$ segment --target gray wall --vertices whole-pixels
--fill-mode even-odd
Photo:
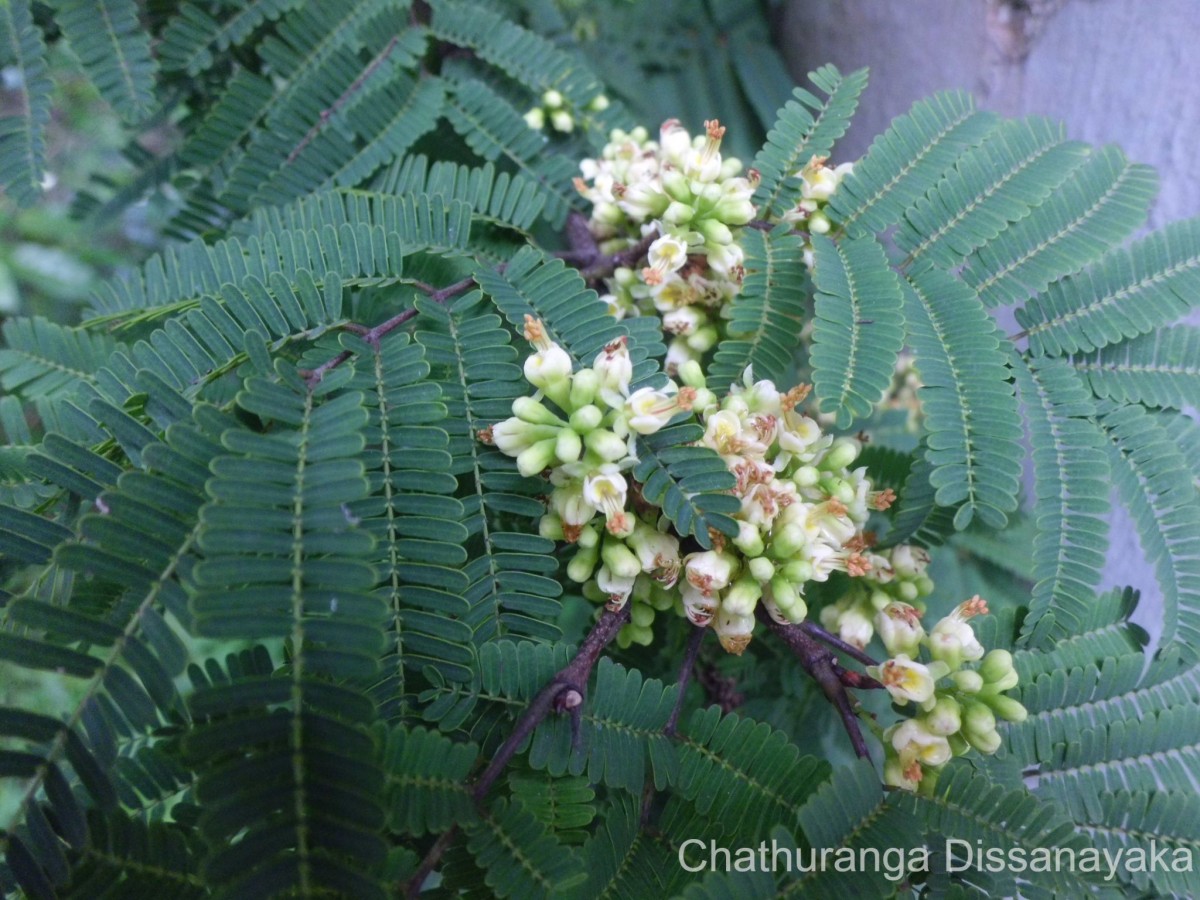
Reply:
[[[780,43],[797,80],[826,61],[845,71],[869,65],[872,79],[852,129],[835,153],[839,160],[857,158],[894,116],[905,111],[913,101],[942,88],[965,88],[974,93],[981,105],[1007,115],[1040,114],[1065,121],[1071,137],[1094,143],[1118,142],[1132,159],[1158,168],[1162,191],[1150,219],[1153,226],[1200,214],[1200,19],[1200,0],[819,0],[791,0],[783,18]],[[1143,608],[1137,618],[1154,631],[1161,598],[1123,509],[1113,515],[1112,543],[1104,586],[1130,584],[1143,589]]]

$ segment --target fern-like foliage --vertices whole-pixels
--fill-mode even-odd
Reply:
[[[1029,364],[1019,360],[1013,366],[1030,429],[1035,461],[1035,516],[1040,539],[1035,542],[1034,587],[1024,628],[1035,629],[1044,615],[1053,611],[1044,626],[1061,640],[1078,632],[1095,602],[1094,596],[1106,555],[1108,526],[1102,515],[1106,509],[1110,487],[1110,473],[1102,439],[1090,420],[1095,414],[1095,406],[1082,384],[1065,363],[1042,359]]]
[[[147,116],[153,109],[156,65],[150,54],[150,36],[139,27],[138,7],[134,0],[63,0],[57,7],[57,22],[88,75],[101,94],[126,121],[137,121]]]
[[[1200,358],[1200,331],[1184,326],[1174,326],[1105,347],[1088,355],[1079,354],[1072,358],[1072,367],[1080,373],[1096,396],[1124,403],[1139,403],[1147,406],[1173,408],[1194,407],[1200,398],[1196,360]]]
[[[886,132],[877,138],[830,205],[831,210],[845,228],[878,231],[897,221],[908,205],[926,192],[939,176],[951,166],[963,150],[979,143],[996,124],[995,116],[975,111],[971,98],[963,93],[946,92],[915,104],[909,112],[895,120]]]
[[[870,414],[890,384],[902,342],[902,295],[900,285],[879,244],[870,235],[836,244],[826,238],[814,237],[816,299],[813,344],[810,356],[814,386],[821,399],[821,411],[836,414],[838,427],[847,428],[855,419]]]
[[[1016,509],[1020,469],[1015,448],[1020,438],[1020,424],[1003,348],[1004,339],[972,291],[938,269],[924,268],[911,276],[905,289],[905,312],[922,379],[922,405],[928,417],[927,459],[934,467],[929,477],[939,506],[962,503],[955,515],[955,527],[964,528],[976,514],[993,527],[1003,524],[1008,513]]]
[[[1199,850],[1200,426],[1178,412],[1197,404],[1196,330],[1174,326],[1200,292],[1200,229],[1187,221],[1123,247],[1148,210],[1156,179],[1113,147],[1088,149],[1042,118],[1005,122],[954,92],[919,102],[880,136],[828,199],[828,233],[806,233],[791,222],[814,157],[835,160],[867,76],[818,69],[811,93],[786,83],[759,2],[568,5],[534,0],[256,0],[246,3],[12,0],[0,9],[0,62],[23,73],[0,133],[0,180],[19,203],[38,197],[51,90],[45,60],[63,44],[130,130],[170,121],[179,146],[155,155],[129,136],[129,179],[102,178],[77,211],[102,218],[169,182],[180,199],[161,252],[98,289],[75,326],[11,316],[0,350],[0,885],[15,897],[395,896],[424,887],[445,896],[568,897],[1192,896],[1200,892],[1194,872],[966,867],[948,838],[1004,852]],[[720,337],[701,358],[708,388],[720,396],[750,373],[784,387],[808,379],[831,432],[859,429],[873,506],[883,545],[929,548],[938,611],[979,591],[997,613],[972,627],[987,646],[1011,651],[1027,719],[1002,725],[1003,750],[954,762],[913,792],[882,789],[877,767],[851,757],[821,691],[764,630],[739,658],[693,642],[672,610],[640,604],[614,647],[596,647],[594,588],[564,577],[575,549],[557,540],[544,477],[526,477],[485,437],[527,395],[525,318],[536,318],[579,370],[620,341],[632,357],[631,390],[665,385],[667,345],[657,314],[614,316],[602,295],[645,263],[609,241],[574,184],[581,156],[597,156],[612,129],[634,127],[628,108],[728,126],[725,146],[758,169],[755,220],[738,230],[740,292],[708,319]],[[704,427],[683,416],[635,439],[623,473],[637,514],[678,535],[683,556],[745,539],[730,461],[703,444]],[[792,860],[879,853],[878,866],[691,872],[695,839],[734,850],[774,841]],[[1111,488],[1130,513],[1158,585],[1100,593]],[[810,617],[842,596],[842,574],[809,586]],[[561,102],[572,130],[538,129],[528,109]],[[1031,514],[1018,512],[1025,440],[1032,450]],[[1022,331],[1006,338],[990,311],[1011,305]],[[864,722],[887,706],[855,687]]]
[[[0,182],[18,202],[28,206],[39,197],[45,166],[45,141],[44,130],[50,118],[50,95],[52,87],[48,73],[43,36],[33,21],[30,2],[26,0],[13,0],[0,9],[0,61],[6,66],[18,67],[23,77],[19,90],[20,108],[17,115],[6,116],[0,130]]]
[[[769,233],[749,232],[744,239],[746,275],[741,292],[733,306],[728,328],[729,336],[718,345],[708,374],[714,385],[724,387],[739,380],[746,365],[750,365],[756,378],[782,379],[792,363],[796,334],[802,326],[806,311],[805,272],[799,260],[800,241],[781,227]]]
[[[828,96],[825,102],[803,88],[794,88],[793,97],[777,114],[777,125],[768,133],[766,145],[754,159],[754,167],[760,173],[762,180],[753,198],[761,210],[779,214],[791,207],[799,197],[799,184],[794,174],[814,157],[828,156],[834,144],[845,133],[867,81],[867,70],[860,70],[844,77],[831,66],[825,66],[810,75],[813,85]]]

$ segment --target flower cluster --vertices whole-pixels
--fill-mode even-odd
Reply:
[[[897,602],[890,605],[887,616],[901,624],[888,640],[888,632],[879,629],[893,657],[867,672],[880,681],[898,705],[916,704],[917,714],[884,731],[885,755],[884,777],[887,784],[912,790],[933,784],[926,776],[940,769],[952,756],[963,755],[973,748],[987,754],[995,753],[1001,743],[996,717],[1012,722],[1024,721],[1026,710],[1018,701],[1004,694],[1019,683],[1011,655],[1003,650],[984,651],[968,620],[988,612],[985,601],[976,595],[943,618],[926,635],[915,608]],[[929,662],[919,662],[916,658],[922,647],[928,651]]]
[[[820,615],[822,625],[848,643],[864,649],[878,630],[889,653],[903,652],[911,643],[907,629],[914,613],[918,617],[924,610],[923,599],[933,592],[933,582],[925,572],[931,557],[923,549],[907,545],[899,545],[878,552],[868,551],[866,556],[871,565],[870,572],[853,584],[850,590],[837,601],[823,608]]]
[[[850,469],[859,453],[857,441],[829,436],[801,409],[807,386],[781,393],[771,381],[754,381],[750,373],[720,401],[709,388],[696,362],[683,365],[680,384],[630,391],[632,364],[623,339],[607,346],[588,367],[573,373],[570,357],[547,337],[541,323],[528,318],[524,333],[536,350],[525,362],[525,376],[538,392],[513,402],[512,417],[493,426],[483,437],[515,459],[522,475],[548,471],[552,489],[540,533],[575,546],[566,574],[591,598],[617,609],[632,599],[631,621],[619,637],[622,643],[649,643],[655,613],[674,607],[696,625],[713,626],[726,650],[740,654],[750,641],[759,602],[777,621],[797,623],[806,617],[805,586],[809,581],[825,581],[836,570],[858,578],[874,571],[862,530],[872,509],[885,509],[892,499],[891,491],[873,492],[864,468]],[[717,452],[735,478],[734,495],[740,500],[736,537],[712,534],[712,548],[687,552],[659,509],[646,501],[625,474],[636,464],[636,436],[655,433],[678,415],[696,415],[704,429],[700,443]]]
[[[853,163],[843,163],[834,167],[827,166],[827,157],[813,156],[808,163],[792,175],[801,181],[801,197],[796,206],[784,213],[782,219],[811,234],[826,234],[831,230],[832,224],[824,209],[844,178],[853,171]],[[805,250],[805,263],[811,267],[812,263],[811,247]]]
[[[535,130],[543,130],[548,123],[554,130],[565,134],[573,131],[576,123],[576,117],[563,95],[558,90],[550,89],[542,94],[539,104],[529,109],[524,116],[526,123]],[[588,112],[601,112],[609,107],[609,99],[603,94],[598,94],[587,106]]]
[[[718,340],[722,310],[740,290],[744,254],[737,240],[739,229],[754,218],[755,208],[750,199],[758,182],[757,172],[742,176],[742,163],[735,158],[723,158],[719,150],[725,129],[716,121],[705,122],[706,134],[694,138],[674,119],[661,127],[658,141],[651,141],[645,129],[637,128],[631,132],[613,131],[599,158],[581,162],[583,177],[576,180],[577,190],[594,205],[589,227],[605,252],[617,252],[649,239],[646,263],[640,270],[619,267],[608,281],[604,297],[617,317],[656,310],[663,318],[664,330],[673,336],[667,360],[668,373],[712,348]]]

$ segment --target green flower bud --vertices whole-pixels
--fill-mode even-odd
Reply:
[[[811,233],[820,234],[825,234],[829,232],[831,228],[831,223],[827,216],[821,211],[813,212],[808,221],[808,229]]]
[[[762,595],[762,589],[760,584],[752,578],[742,578],[734,583],[721,601],[721,612],[736,616],[751,616],[758,601]]]
[[[605,462],[615,462],[628,455],[628,443],[610,430],[598,428],[585,435],[584,442],[588,449]]]
[[[643,646],[650,646],[653,642],[653,632],[650,627],[640,626],[632,623],[622,628],[622,633],[627,633],[629,637],[629,642]]]
[[[910,604],[917,599],[919,595],[919,591],[916,585],[912,582],[902,582],[896,585],[896,590],[900,599]]]
[[[654,620],[655,616],[655,611],[651,606],[639,603],[635,603],[631,609],[631,623],[636,626],[641,627],[649,627]]]
[[[713,209],[713,214],[726,224],[735,226],[747,224],[755,217],[756,210],[753,204],[748,199],[726,198],[718,202]]]
[[[807,538],[803,529],[798,524],[787,524],[781,529],[777,529],[773,532],[767,552],[774,558],[780,560],[786,560],[797,555],[807,544]],[[801,579],[791,579],[797,582]]]
[[[564,99],[561,93],[553,88],[544,92],[541,98],[543,106],[553,109],[561,107],[564,103]]]
[[[1028,712],[1025,706],[1013,698],[1001,695],[984,698],[997,716],[1009,722],[1018,723],[1025,721],[1028,716]]]
[[[540,107],[535,107],[524,113],[524,119],[530,128],[536,130],[542,130],[545,125],[545,115],[544,110]]]
[[[1012,654],[1002,649],[993,649],[986,654],[979,667],[979,671],[985,682],[990,683],[998,681],[1014,669]]]
[[[698,329],[686,337],[686,343],[688,347],[700,353],[706,352],[715,346],[720,337],[720,334],[715,326],[709,325]]]
[[[517,456],[517,466],[521,475],[528,477],[536,475],[551,465],[555,457],[556,439],[548,439],[537,442]]]
[[[689,360],[681,365],[677,373],[678,379],[683,385],[694,388],[701,389],[706,389],[706,378],[701,367],[699,362],[695,360]]]
[[[782,572],[783,576],[796,585],[803,584],[811,580],[814,573],[813,565],[808,560],[792,560],[784,566]]]
[[[946,736],[954,756],[962,756],[970,751],[971,746],[961,734],[956,733]]]
[[[881,589],[876,588],[871,593],[869,597],[869,604],[877,611],[883,611],[892,601],[891,596]]]
[[[961,712],[959,704],[952,697],[939,696],[933,707],[925,716],[928,729],[936,734],[947,736],[958,732],[961,727]]]
[[[996,723],[995,716],[991,709],[983,703],[973,701],[966,704],[962,712],[962,730],[965,736],[974,743],[974,738],[979,737],[985,738],[996,731]]]
[[[807,606],[800,593],[792,582],[783,577],[777,576],[770,581],[770,591],[773,599],[780,611],[792,622],[798,622],[804,619],[807,612]]]
[[[615,576],[619,578],[632,578],[641,573],[642,567],[637,557],[626,545],[623,541],[610,538],[604,540],[601,552],[601,558]]]
[[[672,609],[675,605],[678,593],[674,590],[665,588],[656,581],[651,581],[648,601],[651,606],[658,611],[664,611]]]
[[[542,516],[539,522],[539,535],[545,538],[557,541],[564,540],[563,524],[561,519],[556,514],[547,514]]]
[[[775,574],[775,567],[766,557],[759,556],[749,560],[749,570],[752,576],[759,582],[765,582],[771,580]]]
[[[983,688],[984,684],[982,677],[975,670],[964,669],[952,673],[950,676],[956,687],[962,692],[972,694],[977,693]]]
[[[757,527],[747,522],[739,522],[739,534],[733,540],[734,545],[747,557],[751,559],[761,557],[764,550],[764,544],[761,533]]]
[[[850,438],[841,437],[835,440],[818,466],[825,471],[835,471],[847,468],[856,460],[860,452],[860,446],[858,442]]]
[[[594,112],[602,112],[609,107],[610,102],[606,95],[602,94],[598,94],[588,104],[588,110]]]
[[[555,447],[555,454],[560,461],[565,464],[577,461],[581,456],[583,447],[582,442],[578,434],[570,428],[562,428],[557,436]]]
[[[592,368],[585,368],[573,374],[571,389],[569,396],[569,402],[572,409],[577,409],[593,402],[600,385],[600,378],[597,372]]]
[[[664,190],[673,200],[686,203],[690,202],[694,198],[688,180],[683,173],[676,169],[665,169],[662,173],[662,186]]]
[[[512,402],[512,413],[523,421],[531,424],[560,427],[564,424],[563,420],[540,401],[528,396],[522,396]]]
[[[704,237],[706,243],[712,243],[722,245],[727,245],[733,242],[733,233],[724,223],[714,219],[707,219],[699,224],[699,230]]]
[[[990,694],[998,694],[1016,687],[1019,683],[1019,675],[1014,668],[997,680],[986,684],[981,693]]]
[[[672,201],[663,215],[662,218],[664,222],[670,225],[680,225],[689,222],[696,213],[692,206],[678,201]]]
[[[935,585],[932,579],[925,575],[920,575],[913,582],[917,589],[918,595],[922,597],[929,596],[933,593]]]
[[[995,753],[1000,747],[1002,740],[998,732],[994,730],[990,732],[976,733],[966,734],[967,739],[970,744],[982,753],[989,755]]]
[[[586,525],[581,529],[577,544],[582,547],[591,548],[597,547],[600,539],[599,533],[595,528],[590,525]]]
[[[595,405],[587,404],[578,406],[569,418],[569,425],[578,433],[585,436],[599,426],[603,418],[603,412]]]
[[[792,477],[793,482],[799,487],[803,488],[807,487],[811,487],[817,484],[821,478],[820,471],[815,467],[810,465],[806,465],[798,468]]]
[[[587,547],[579,546],[578,550],[567,566],[567,576],[571,581],[582,584],[588,582],[592,575],[599,557],[596,547]]]

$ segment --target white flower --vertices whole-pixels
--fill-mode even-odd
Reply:
[[[572,369],[570,357],[562,348],[555,344],[546,350],[540,350],[527,358],[524,364],[524,374],[527,381],[538,388],[544,388],[570,376]]]
[[[915,760],[927,766],[935,767],[944,764],[951,758],[952,753],[947,737],[932,733],[921,719],[909,719],[899,725],[892,734],[892,744],[902,760]]]
[[[722,606],[717,615],[713,626],[719,638],[722,647],[729,653],[740,656],[744,651],[751,641],[755,620],[753,615],[742,615],[730,612]]]
[[[628,351],[626,339],[623,337],[605,346],[596,357],[592,368],[599,377],[599,387],[598,392],[602,400],[611,408],[620,408],[629,394],[629,385],[633,372],[632,362]]]
[[[839,637],[844,641],[860,648],[864,648],[870,641],[874,633],[872,622],[856,604],[843,612],[838,618],[836,626]]]
[[[911,605],[899,602],[891,602],[875,615],[875,625],[885,646],[890,654],[895,655],[903,653],[911,656],[916,654],[925,632],[920,622],[918,611]]]
[[[880,667],[869,667],[868,671],[882,683],[894,700],[902,705],[910,701],[922,704],[933,696],[935,688],[935,681],[928,667],[911,659],[907,654],[898,654],[895,658],[887,660]]]
[[[721,410],[710,415],[705,424],[705,433],[701,441],[707,446],[723,456],[741,455],[744,444],[741,419],[734,410]]]
[[[716,612],[718,604],[718,598],[706,594],[699,589],[686,582],[681,587],[681,598],[685,614],[692,624],[703,627],[709,625]]]
[[[646,435],[655,433],[664,426],[679,412],[691,409],[691,401],[695,396],[695,390],[690,388],[679,389],[672,393],[651,388],[641,388],[633,393],[625,403],[625,409],[628,427],[636,433]]]
[[[602,565],[596,575],[598,585],[607,596],[607,604],[610,609],[617,610],[624,606],[633,590],[636,577],[620,577],[613,574],[607,565]]]
[[[694,306],[685,306],[666,313],[662,318],[662,328],[664,332],[675,335],[690,335],[707,322],[707,316],[702,310]]]
[[[689,554],[684,561],[687,583],[709,595],[724,589],[728,586],[735,572],[737,564],[736,558],[729,554],[711,550]]]
[[[550,506],[563,522],[565,532],[569,534],[572,528],[577,537],[579,528],[589,523],[596,513],[596,507],[584,497],[582,484],[574,479],[556,487],[550,494]]]
[[[666,234],[654,241],[648,251],[649,266],[642,271],[643,280],[648,284],[653,285],[660,284],[667,273],[678,271],[687,262],[688,245],[686,241],[672,235]]]
[[[616,469],[614,465],[609,464],[600,467],[598,471],[589,475],[584,479],[582,491],[584,498],[597,511],[610,514],[624,508],[627,495],[627,484],[625,479]]]
[[[682,565],[679,552],[679,541],[675,536],[663,533],[649,526],[639,523],[632,535],[625,541],[637,556],[644,572],[652,577],[668,589],[676,585]]]
[[[664,361],[664,368],[668,375],[675,375],[681,367],[689,362],[698,361],[699,353],[688,345],[687,338],[677,337],[670,342]]]
[[[987,613],[986,603],[980,597],[976,596],[956,607],[954,611],[936,624],[929,635],[930,650],[934,658],[945,662],[952,668],[958,668],[964,660],[973,661],[981,659],[985,651],[966,620],[975,615]]]
[[[663,123],[660,129],[659,144],[661,148],[662,158],[680,167],[686,155],[692,148],[692,137],[677,119],[669,119]]]

